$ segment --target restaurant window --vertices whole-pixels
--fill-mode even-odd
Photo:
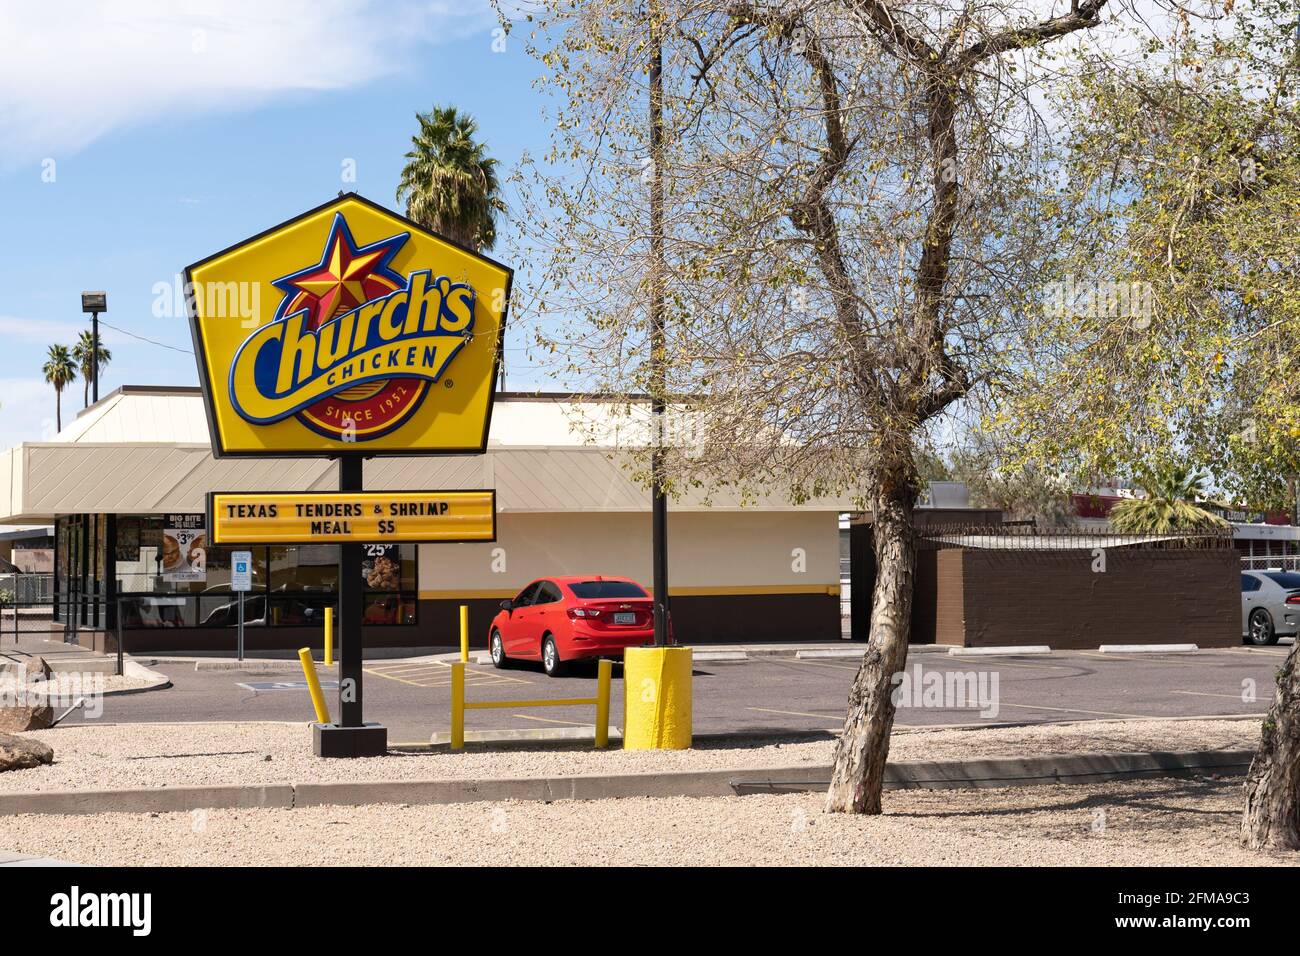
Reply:
[[[239,550],[252,553],[252,589],[244,594],[244,625],[322,627],[326,607],[337,608],[338,545],[208,546],[202,515],[168,515],[164,516],[119,516],[115,546],[118,582],[125,627],[236,627],[238,619],[238,597],[230,588],[232,552]],[[362,566],[366,581],[362,620],[367,624],[415,624],[417,551],[414,545],[368,547]]]

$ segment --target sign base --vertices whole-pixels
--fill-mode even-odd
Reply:
[[[359,727],[344,727],[337,724],[313,723],[313,748],[316,756],[330,758],[347,758],[385,756],[387,751],[387,728],[381,724],[368,722]]]

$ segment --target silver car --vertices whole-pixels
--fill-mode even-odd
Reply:
[[[1260,646],[1275,644],[1280,636],[1296,636],[1300,629],[1300,573],[1278,570],[1246,571],[1241,574],[1242,622],[1242,634],[1245,642]]]

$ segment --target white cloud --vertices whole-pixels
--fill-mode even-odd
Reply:
[[[322,91],[356,86],[401,68],[418,45],[454,40],[469,32],[490,29],[492,14],[485,0],[416,3],[412,0],[83,0],[54,10],[42,3],[5,3],[0,10],[0,166],[69,154],[116,129],[173,115],[191,116],[208,110],[247,108],[293,91]]]
[[[26,318],[0,314],[0,339],[10,344],[19,343],[39,345],[43,347],[53,343],[59,343],[71,346],[75,344],[81,332],[90,328],[89,318],[82,322]],[[101,326],[101,340],[108,345],[125,342],[125,338],[114,331]]]
[[[55,433],[55,394],[53,388],[39,378],[0,378],[0,448],[8,448],[20,442],[49,440]],[[65,425],[72,421],[80,407],[80,389],[76,386],[65,388],[62,405],[63,421]]]

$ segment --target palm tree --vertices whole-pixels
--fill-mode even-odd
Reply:
[[[428,113],[416,113],[421,130],[412,139],[413,149],[408,152],[396,195],[398,202],[405,202],[408,217],[429,229],[472,249],[490,250],[495,244],[497,215],[505,211],[505,203],[500,199],[496,160],[486,156],[484,144],[475,140],[478,125],[472,117],[458,112],[455,107],[436,107]]]
[[[74,381],[77,375],[77,366],[74,361],[72,353],[67,346],[54,344],[48,347],[47,360],[42,369],[45,381],[53,386],[56,392],[56,429],[61,432],[61,394],[64,387]]]
[[[88,405],[89,397],[89,385],[111,360],[111,352],[103,346],[101,337],[98,347],[98,369],[92,368],[92,354],[94,350],[94,337],[89,330],[82,330],[77,343],[73,348],[71,353],[79,368],[83,381],[83,408]]]
[[[1116,530],[1127,533],[1167,533],[1228,526],[1228,522],[1194,503],[1203,493],[1208,476],[1185,465],[1164,464],[1143,472],[1138,481],[1147,497],[1125,500],[1114,506],[1109,515],[1110,524]]]

